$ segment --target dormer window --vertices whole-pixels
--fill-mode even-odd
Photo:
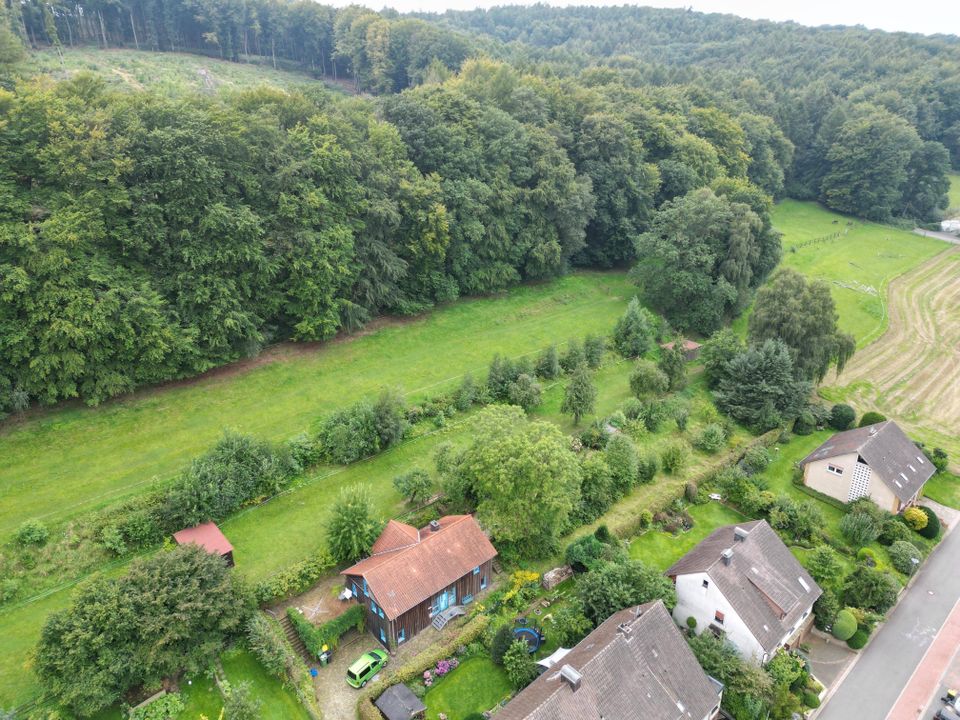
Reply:
[[[715,613],[715,622],[721,625],[724,623],[725,614],[718,610]]]
[[[709,581],[706,579],[705,578],[702,582],[702,586],[705,590],[706,589],[709,587]]]
[[[840,476],[843,474],[843,470],[842,466],[837,465],[830,463],[827,467],[828,472]]]

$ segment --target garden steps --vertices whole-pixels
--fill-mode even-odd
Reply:
[[[450,620],[458,616],[467,614],[463,606],[455,605],[439,613],[432,621],[432,626],[440,632]]]
[[[287,615],[283,614],[279,621],[281,626],[288,641],[295,651],[308,663],[314,660],[311,656],[305,645],[296,631]]]

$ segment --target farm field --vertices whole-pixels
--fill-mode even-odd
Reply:
[[[380,321],[356,336],[320,344],[285,344],[268,349],[260,356],[191,380],[137,393],[93,409],[76,405],[55,408],[0,427],[0,454],[5,461],[0,469],[0,537],[6,536],[28,517],[54,523],[170,478],[193,457],[207,449],[227,427],[271,440],[287,439],[305,430],[324,413],[378,393],[383,387],[396,388],[413,399],[455,384],[464,372],[483,373],[494,352],[515,356],[538,351],[542,346],[592,331],[607,332],[635,292],[623,273],[577,273],[549,283],[522,286],[502,296],[463,300],[416,318]]]
[[[830,386],[821,388],[821,395],[833,401],[847,401],[862,410],[874,409],[900,422],[914,435],[929,444],[945,448],[955,464],[960,450],[960,395],[956,391],[960,378],[960,248],[952,247],[890,282],[889,328],[878,340],[857,352],[841,376],[830,378]]]
[[[32,51],[23,65],[28,72],[49,74],[57,78],[69,77],[81,72],[89,72],[101,78],[113,87],[135,91],[148,89],[169,97],[176,97],[193,93],[210,93],[221,90],[240,89],[264,85],[286,88],[303,84],[317,84],[322,82],[302,71],[277,69],[265,64],[237,63],[196,54],[140,51],[129,49],[115,49],[83,48],[64,48],[64,62],[62,67],[55,51],[48,49]]]
[[[841,329],[854,335],[858,348],[862,348],[880,336],[887,326],[887,287],[891,280],[937,255],[948,246],[945,242],[891,227],[851,218],[827,210],[816,203],[785,200],[775,206],[772,215],[773,226],[783,234],[783,258],[780,266],[794,269],[810,278],[823,280],[830,285],[840,318],[839,323]],[[840,232],[839,238],[828,237]]]

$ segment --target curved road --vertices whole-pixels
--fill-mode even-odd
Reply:
[[[879,630],[843,682],[818,715],[816,720],[884,720],[897,701],[926,652],[960,598],[960,531],[951,531],[929,557],[911,587],[905,594],[885,625]]]

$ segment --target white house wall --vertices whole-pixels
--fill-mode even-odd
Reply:
[[[858,464],[858,453],[850,453],[807,463],[804,468],[804,483],[809,487],[843,502],[849,502],[851,489]],[[895,513],[899,511],[899,502],[894,494],[880,477],[873,473],[870,478],[868,495],[879,507]],[[842,475],[837,475],[827,470],[829,464],[843,469]]]
[[[724,629],[725,635],[738,649],[745,658],[752,658],[759,663],[766,662],[763,648],[727,600],[705,573],[692,573],[676,577],[676,586],[678,602],[673,612],[674,621],[681,627],[686,627],[687,618],[692,616],[697,620],[696,633],[710,632],[709,625],[715,624]],[[723,625],[714,622],[715,612],[719,610],[725,615]],[[707,588],[702,587],[705,579],[709,584]]]

